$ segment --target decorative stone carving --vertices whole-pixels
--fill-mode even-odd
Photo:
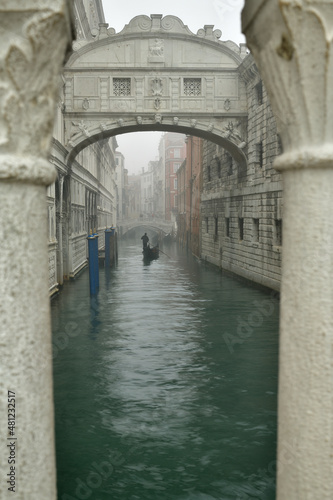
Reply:
[[[72,125],[80,130],[86,137],[90,137],[90,134],[86,123],[82,120],[79,122],[72,122]],[[71,137],[75,136],[78,132],[77,131],[73,133]]]
[[[197,120],[196,119],[192,119],[190,122],[191,127],[195,128],[197,124]]]
[[[128,110],[130,106],[128,102],[129,101],[123,100],[119,100],[115,102],[114,107],[117,110],[123,111]]]
[[[175,26],[176,21],[175,20],[174,16],[169,16],[171,15],[164,17],[161,22],[161,25],[163,29],[168,31],[173,29]]]
[[[222,34],[221,30],[217,29],[213,31],[213,25],[205,25],[203,29],[199,29],[197,32],[197,36],[204,38],[208,38],[214,40],[218,40],[222,35]]]
[[[318,147],[332,139],[333,133],[332,102],[332,86],[327,84],[327,79],[331,77],[333,70],[333,57],[332,34],[333,24],[331,14],[332,4],[324,0],[285,0],[278,5],[274,1],[269,10],[277,16],[277,25],[266,27],[262,32],[260,40],[268,46],[264,49],[258,47],[256,39],[252,36],[245,20],[245,13],[243,26],[248,38],[248,44],[255,58],[264,81],[269,83],[267,89],[277,122],[283,145],[285,151],[299,148],[301,143],[306,150],[310,144],[316,143]],[[297,41],[306,33],[311,34],[301,44]],[[316,41],[316,46],[312,42],[313,36]],[[247,5],[246,14],[250,11]]]
[[[231,107],[231,103],[230,99],[226,99],[224,102],[224,109],[227,111],[229,111]]]
[[[137,20],[138,27],[143,31],[149,31],[152,25],[151,19],[147,16],[137,16],[138,22]],[[125,28],[123,31],[127,30],[126,29],[126,26]],[[130,24],[131,26],[132,22],[132,20]]]
[[[155,98],[154,102],[154,106],[156,110],[159,110],[161,106],[161,100],[158,96],[157,98]]]
[[[162,115],[160,114],[155,114],[154,120],[156,124],[157,123],[161,124],[163,119]]]
[[[88,98],[85,98],[82,103],[82,107],[84,110],[88,110],[90,106],[90,103]]]
[[[124,125],[124,120],[121,118],[117,120],[118,125],[121,127]]]
[[[141,125],[143,121],[141,116],[137,116],[137,118],[136,119],[138,124]]]
[[[108,38],[109,35],[108,30],[109,24],[107,23],[99,23],[99,34],[98,36],[99,40],[106,38]]]
[[[163,82],[161,78],[157,77],[156,77],[151,81],[152,95],[155,96],[162,96],[163,88]]]
[[[174,117],[173,120],[174,125],[178,125],[179,123],[179,118],[178,117]]]
[[[228,139],[230,139],[236,143],[240,142],[242,145],[242,149],[245,147],[246,143],[239,132],[238,129],[242,123],[238,122],[234,123],[235,122],[229,121],[227,125],[227,126],[222,129],[222,136]],[[239,144],[238,147],[240,147]]]
[[[12,16],[12,20],[18,27],[24,19],[24,25],[7,32],[10,36],[3,36],[0,51],[0,57],[3,62],[4,70],[0,75],[0,154],[21,154],[25,156],[42,156],[46,158],[48,153],[53,125],[54,113],[54,104],[58,90],[58,75],[65,50],[69,48],[67,35],[69,25],[64,22],[64,18],[57,10],[56,6],[44,11],[29,10],[29,1],[22,8],[15,6]],[[53,178],[53,169],[50,165],[50,183]],[[5,13],[0,16],[5,20]],[[12,176],[12,172],[8,172],[8,176]]]
[[[144,15],[137,16],[129,22],[120,33],[123,35],[137,31],[141,31],[145,32],[150,31],[157,32],[162,31],[169,33],[175,33],[183,35],[194,35],[189,29],[178,17],[170,15],[164,17],[160,14],[153,14],[149,17]],[[213,25],[206,25],[203,29],[199,29],[196,36],[221,43],[218,39],[223,35],[220,29],[213,30]],[[151,54],[157,56],[161,56],[160,52],[159,54]],[[239,47],[235,44],[238,49],[239,53]]]
[[[164,40],[162,39],[155,38],[154,40],[150,41],[149,48],[148,62],[152,62],[150,63],[157,62],[164,62]]]

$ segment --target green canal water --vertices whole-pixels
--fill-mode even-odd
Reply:
[[[123,244],[119,249],[119,264],[108,273],[100,268],[100,289],[96,298],[89,297],[89,272],[85,272],[74,282],[68,283],[51,304],[53,329],[55,413],[58,487],[58,500],[248,500],[252,499],[273,500],[275,495],[278,339],[278,301],[273,294],[241,282],[197,261],[178,254],[175,247],[164,247],[165,255],[147,265],[142,260],[140,245]]]

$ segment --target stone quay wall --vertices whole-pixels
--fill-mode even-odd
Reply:
[[[273,167],[273,161],[281,152],[281,144],[277,133],[276,124],[267,95],[252,56],[248,56],[240,66],[239,71],[246,84],[248,107],[247,145],[245,151],[248,161],[247,168],[240,167],[230,154],[218,146],[208,141],[204,141],[203,166],[203,191],[201,197],[201,258],[221,268],[268,287],[279,290],[281,277],[282,230],[283,208],[283,190],[281,176]],[[230,122],[230,129],[237,125]]]

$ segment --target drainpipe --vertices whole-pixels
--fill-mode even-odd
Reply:
[[[193,138],[191,135],[190,140],[190,187],[190,248],[192,252],[192,191],[193,183],[192,179],[193,171],[193,161],[192,157],[193,151]]]
[[[333,134],[333,101],[332,97],[333,79],[332,52],[333,4],[324,0],[308,0],[302,3],[291,0],[260,0],[256,2],[247,0],[242,14],[243,28],[250,49],[256,61],[267,90],[282,140],[284,152],[275,162],[275,167],[282,172],[284,184],[283,238],[280,328],[278,419],[277,500],[332,500],[333,484],[332,422],[333,414],[333,368],[332,357],[333,335],[333,310],[332,306],[333,288]]]
[[[60,174],[59,179],[59,223],[58,246],[59,268],[59,274],[58,281],[60,285],[63,285],[64,268],[63,265],[63,196],[64,176]]]

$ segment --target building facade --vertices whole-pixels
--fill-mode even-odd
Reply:
[[[277,132],[276,124],[266,91],[253,58],[249,54],[238,69],[246,86],[248,103],[247,140],[246,152],[248,160],[247,169],[242,168],[229,153],[213,143],[205,141],[203,149],[203,189],[201,199],[201,257],[211,263],[253,281],[277,290],[280,288],[281,271],[283,201],[283,191],[281,175],[273,168],[273,161],[281,152],[281,144]],[[233,128],[232,122],[229,129]]]
[[[165,165],[165,219],[176,223],[177,209],[177,196],[178,192],[177,179],[177,172],[182,163],[185,158],[186,153],[185,136],[181,134],[167,132],[164,137]]]
[[[145,218],[150,217],[154,214],[154,201],[153,197],[154,189],[154,170],[157,162],[153,161],[149,161],[147,171],[142,167],[141,182],[141,213]]]
[[[117,223],[116,151],[117,145],[116,138],[104,139],[88,146],[80,152],[69,167],[68,160],[68,150],[65,145],[65,127],[63,115],[66,106],[64,90],[66,81],[61,76],[59,88],[59,95],[50,156],[50,161],[57,170],[57,179],[55,183],[47,188],[48,223],[49,283],[50,294],[54,294],[65,279],[74,278],[87,264],[87,235],[91,232],[97,232],[99,236],[99,247],[104,246],[104,230]],[[77,44],[83,39],[92,41],[99,24],[105,22],[101,0],[88,1],[75,0],[73,7],[77,33]]]
[[[116,168],[115,179],[116,183],[117,203],[117,221],[120,222],[124,218],[128,217],[128,172],[125,166],[125,159],[124,155],[120,152],[116,151],[115,155],[116,159]]]
[[[186,139],[186,157],[177,171],[178,187],[178,204],[177,227],[177,238],[180,245],[193,253],[197,257],[201,257],[201,246],[200,242],[201,238],[201,218],[200,209],[201,205],[202,183],[203,145],[203,140],[197,137],[188,136]]]
[[[141,212],[141,175],[129,175],[128,178],[128,218],[136,220],[140,218]]]
[[[157,218],[161,219],[165,219],[165,163],[164,140],[164,136],[163,134],[159,143],[158,152],[158,160],[155,165],[154,171],[153,190],[153,199],[154,213]]]

